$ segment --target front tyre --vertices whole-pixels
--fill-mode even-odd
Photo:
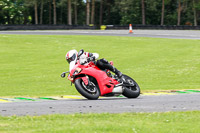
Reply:
[[[99,98],[100,92],[97,86],[94,82],[90,81],[91,82],[91,86],[86,86],[82,79],[80,78],[81,79],[76,79],[75,82],[75,86],[78,92],[83,96],[90,100],[97,100]]]
[[[130,77],[126,75],[122,75],[124,76],[121,78],[125,78],[122,80],[124,80],[126,84],[132,85],[134,86],[124,86],[124,90],[123,95],[128,98],[137,98],[140,94],[140,88],[138,84],[135,82],[137,81],[135,81]]]

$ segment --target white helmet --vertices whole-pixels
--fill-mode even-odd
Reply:
[[[68,62],[69,64],[71,61],[75,61],[76,57],[77,59],[78,52],[75,50],[72,50],[68,51],[66,55],[66,59]]]

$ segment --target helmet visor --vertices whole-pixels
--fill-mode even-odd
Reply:
[[[74,52],[73,56],[67,59],[68,63],[70,63],[70,62],[75,60],[76,58],[76,54]]]

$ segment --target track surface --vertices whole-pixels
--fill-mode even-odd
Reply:
[[[105,112],[111,113],[134,112],[157,112],[176,111],[199,110],[200,110],[200,93],[193,93],[189,94],[185,94],[167,95],[160,95],[154,96],[142,95],[139,97],[135,99],[119,98],[110,98],[95,100],[77,99],[59,100],[51,101],[47,101],[23,102],[1,103],[0,104],[0,115],[4,116],[17,115],[21,116],[22,115],[33,115],[56,114],[60,114],[83,113],[107,113]]]
[[[118,36],[137,37],[145,37],[162,38],[166,38],[183,39],[200,39],[200,31],[190,30],[133,30],[134,33],[132,34],[127,33],[130,31],[126,30],[87,30],[50,30],[48,31],[0,31],[0,34],[16,34],[35,35],[93,35],[112,36]]]

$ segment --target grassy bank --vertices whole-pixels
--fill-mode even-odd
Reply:
[[[90,52],[96,52],[100,54],[100,58],[105,58],[108,60],[113,60],[115,66],[125,74],[127,74],[135,79],[141,87],[142,91],[149,90],[185,89],[195,89],[200,88],[200,40],[163,39],[147,38],[122,37],[90,36],[64,36],[32,35],[0,35],[0,82],[1,80],[0,89],[0,96],[40,96],[59,95],[78,94],[74,87],[75,86],[70,87],[70,82],[65,79],[60,78],[61,73],[68,70],[68,65],[65,59],[66,52],[71,49],[84,49]]]
[[[156,113],[135,113],[113,114],[85,114],[63,115],[56,115],[36,116],[30,117],[32,116],[16,117],[18,116],[6,117],[0,117],[0,133],[9,132],[18,132],[22,133],[33,132],[39,132],[48,133],[52,132],[67,133],[65,132],[74,133],[87,133],[91,132],[100,133],[104,132],[108,133],[145,133],[149,132],[154,133],[199,133],[200,129],[199,124],[200,126],[200,111],[193,111],[189,112],[178,112]]]

